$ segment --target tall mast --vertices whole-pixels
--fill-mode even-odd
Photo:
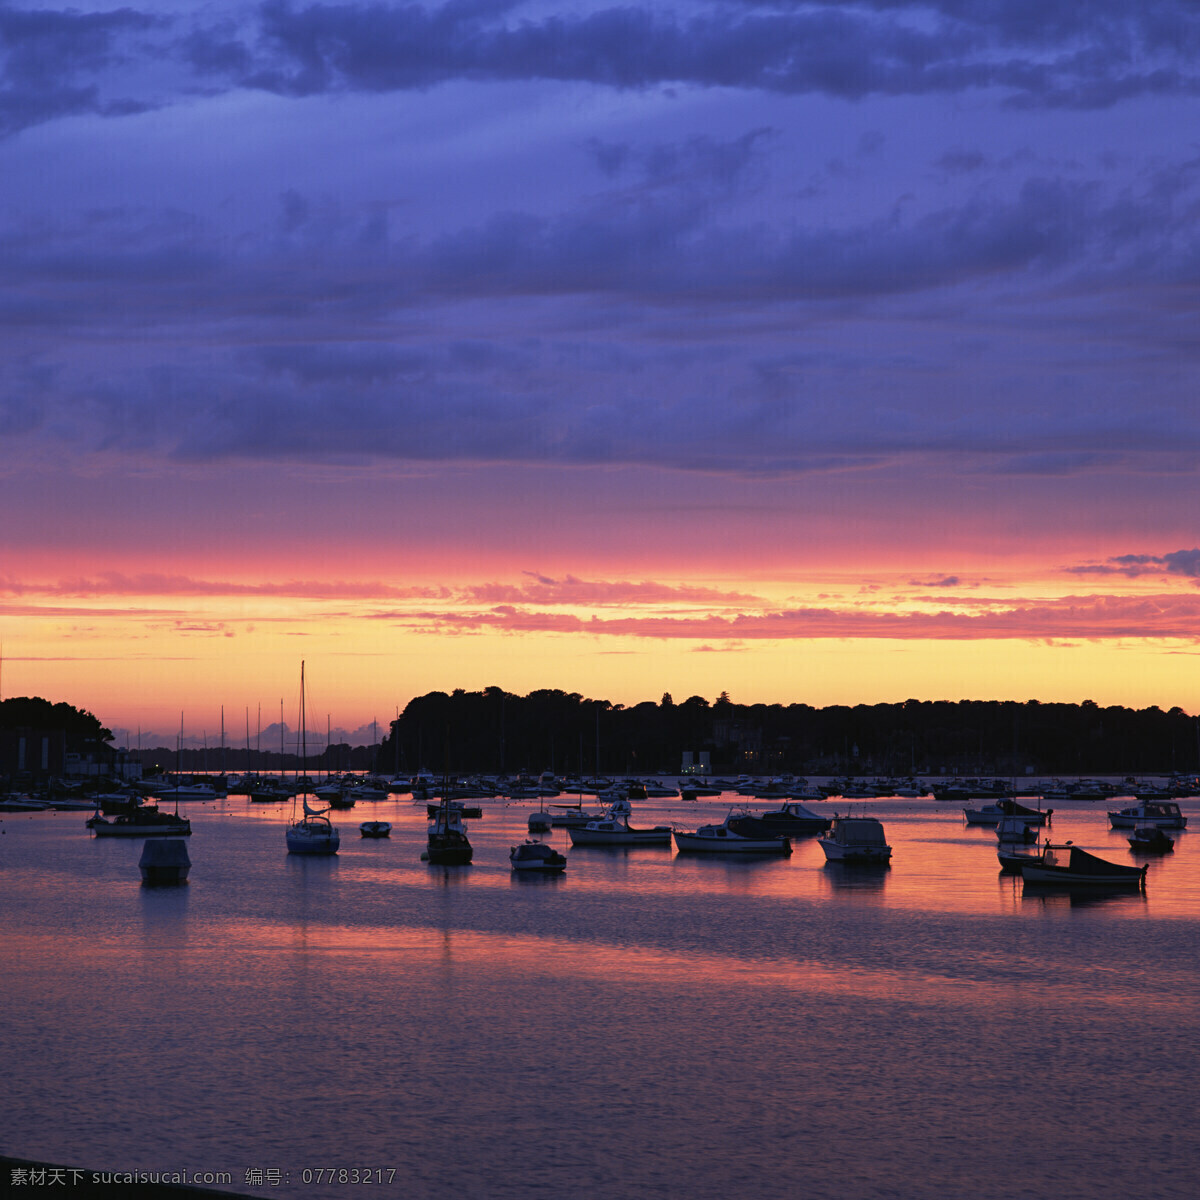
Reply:
[[[306,726],[305,703],[305,665],[302,659],[301,678],[300,713],[301,735],[301,758],[302,774],[307,775],[306,752]]]

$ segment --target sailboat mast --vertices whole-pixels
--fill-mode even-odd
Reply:
[[[305,702],[305,665],[302,659],[301,677],[300,716],[301,734],[301,772],[306,778],[307,774],[306,749],[306,725]]]

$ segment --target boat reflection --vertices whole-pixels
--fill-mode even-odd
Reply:
[[[510,885],[515,886],[548,884],[553,885],[559,885],[565,880],[565,874],[561,872],[514,871],[510,871],[509,876]]]
[[[833,861],[826,861],[820,875],[831,889],[840,892],[882,892],[891,873],[891,863],[869,864],[850,864]]]
[[[1147,899],[1144,889],[1118,885],[1114,886],[1047,884],[1039,884],[1026,881],[1022,886],[1022,903],[1039,904],[1048,910],[1093,907],[1101,905],[1116,907],[1123,905],[1127,907],[1145,906]]]

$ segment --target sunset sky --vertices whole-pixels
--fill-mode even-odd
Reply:
[[[626,704],[671,694],[817,704],[958,698],[1080,700],[1200,711],[1200,322],[1200,10],[1182,0],[941,0],[461,3],[45,4],[0,0],[0,692],[78,703],[116,730],[214,740],[221,716],[240,742],[245,717],[294,721],[300,660],[306,660],[313,725],[357,736],[431,689],[557,687]]]

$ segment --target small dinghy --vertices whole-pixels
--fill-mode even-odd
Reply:
[[[510,860],[513,872],[545,874],[560,874],[566,869],[567,858],[547,844],[529,840],[510,849]]]
[[[391,824],[385,821],[372,820],[374,821],[365,821],[360,824],[360,833],[363,838],[386,838],[390,836]]]
[[[1136,853],[1144,853],[1159,854],[1173,852],[1174,840],[1168,836],[1163,828],[1158,826],[1148,825],[1137,828],[1128,839],[1132,851]]]

